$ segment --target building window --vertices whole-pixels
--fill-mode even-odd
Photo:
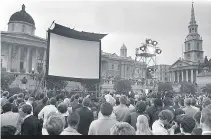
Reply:
[[[112,69],[114,69],[114,65],[112,63]]]
[[[194,28],[191,29],[194,30]]]
[[[195,28],[195,32],[197,32],[197,28]]]
[[[188,52],[190,49],[190,43],[188,43]]]
[[[197,53],[197,57],[200,58],[200,53]]]
[[[25,25],[23,25],[22,28],[22,32],[25,32]]]
[[[189,33],[191,33],[191,29],[189,29]]]
[[[12,24],[12,31],[14,31],[14,24]]]
[[[129,71],[129,66],[127,66],[127,71]]]
[[[197,50],[199,50],[199,43],[197,43]]]
[[[120,70],[120,65],[118,65],[118,70]]]

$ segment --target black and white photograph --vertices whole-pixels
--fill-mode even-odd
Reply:
[[[1,95],[0,99],[1,135],[3,137],[10,135],[57,135],[159,135],[211,135],[211,0],[92,0],[6,0],[0,2],[0,14],[1,20],[0,25],[1,79]]]

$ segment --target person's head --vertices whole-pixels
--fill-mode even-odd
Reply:
[[[202,108],[204,108],[209,105],[211,104],[211,100],[208,98],[203,98],[202,104]]]
[[[65,98],[64,101],[64,103],[68,106],[70,106],[70,102],[69,98]]]
[[[36,101],[35,100],[33,97],[29,97],[28,101],[29,101],[30,104],[34,104],[32,103]]]
[[[5,91],[2,93],[2,97],[8,98],[9,96],[9,92],[8,91]]]
[[[116,106],[120,105],[119,97],[114,98],[116,99]]]
[[[18,94],[14,94],[13,96],[14,100],[18,100],[17,99]]]
[[[24,102],[24,99],[20,98],[17,98],[16,104],[19,106],[20,103]]]
[[[110,135],[135,135],[135,129],[129,124],[125,122],[118,122],[120,123],[116,123],[110,130]]]
[[[64,120],[65,121],[64,117],[61,115],[53,115],[49,117],[46,122],[46,129],[49,135],[60,135],[64,128],[65,124]]]
[[[193,98],[191,100],[191,105],[194,106],[196,105],[196,100],[197,99]]]
[[[203,131],[211,131],[211,105],[206,106],[203,110],[202,108],[201,115],[200,124]]]
[[[29,99],[29,95],[25,95],[24,98],[25,102],[26,101]]]
[[[128,99],[130,100],[130,104],[133,105],[135,104],[135,102],[133,98]]]
[[[201,112],[197,112],[193,117],[198,128],[200,125]]]
[[[175,96],[173,100],[175,105],[178,105],[179,101],[179,96]]]
[[[145,102],[142,101],[138,101],[136,104],[135,108],[137,112],[142,113],[145,111],[147,106]]]
[[[77,100],[79,99],[80,95],[78,93],[74,95],[74,99]]]
[[[136,122],[137,132],[135,132],[139,135],[152,135],[152,131],[151,133],[149,126],[149,122],[148,118],[144,115],[139,115],[137,118],[137,124]]]
[[[11,103],[15,102],[14,101],[14,97],[12,96],[7,100]]]
[[[50,105],[55,105],[56,107],[56,102],[57,102],[55,98],[50,98]]]
[[[81,98],[80,96],[78,100],[79,104],[82,104],[83,100],[82,96]]]
[[[172,105],[172,101],[168,98],[165,98],[163,101],[165,107],[170,107]]]
[[[89,98],[84,98],[82,104],[82,105],[86,107],[90,107],[91,101]]]
[[[161,120],[164,125],[168,125],[173,119],[174,117],[173,113],[169,110],[163,110],[158,114],[160,115],[158,115],[160,122]]]
[[[19,114],[20,112],[21,117],[25,117],[27,115],[31,114],[32,110],[32,109],[31,105],[25,104],[23,104],[20,108]]]
[[[184,105],[187,106],[191,106],[192,102],[191,103],[191,98],[186,98],[184,101]]]
[[[153,100],[155,101],[153,102],[155,107],[162,107],[163,105],[163,103],[161,99],[157,98]]]
[[[19,93],[17,97],[18,98],[24,99],[24,94],[23,93]]]
[[[180,119],[180,123],[179,121],[180,125],[180,128],[181,132],[190,133],[192,132],[195,127],[195,120],[193,118],[186,115],[182,115]]]
[[[127,97],[124,95],[122,95],[119,100],[120,100],[120,104],[122,104],[126,105],[127,103]]]
[[[66,113],[67,111],[68,106],[67,105],[67,104],[63,102],[61,103],[57,106],[58,111],[62,114]]]
[[[39,100],[43,99],[45,96],[45,94],[44,93],[40,93],[39,96]]]
[[[42,100],[43,104],[45,104],[46,106],[48,99],[48,97],[44,97]]]
[[[12,109],[13,105],[10,103],[8,102],[2,106],[3,113],[5,113],[11,111],[12,111]]]
[[[100,110],[103,116],[110,116],[112,114],[113,108],[111,104],[107,102],[106,102],[102,104]]]
[[[5,125],[7,126],[2,126],[1,129],[1,134],[2,136],[7,135],[15,135],[16,131],[16,127],[9,125]]]
[[[179,115],[185,114],[185,112],[181,109],[175,109],[174,113],[175,115],[175,117]]]
[[[80,121],[80,117],[76,112],[72,112],[71,115],[70,113],[67,119],[67,122],[69,126],[73,128],[77,128],[78,125]]]

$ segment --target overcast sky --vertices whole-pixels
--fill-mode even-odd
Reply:
[[[160,64],[173,64],[182,54],[182,44],[184,47],[184,42],[185,38],[188,34],[188,27],[191,15],[191,0],[181,1],[136,1],[99,1],[70,1],[40,0],[36,1],[32,0],[7,0],[1,1],[0,8],[0,15],[1,19],[0,26],[0,31],[7,31],[7,24],[11,15],[21,9],[22,4],[25,4],[26,10],[33,18],[35,22],[36,30],[35,35],[41,37],[46,38],[46,31],[54,19],[56,23],[81,31],[86,31],[100,33],[109,33],[102,41],[102,50],[106,52],[119,54],[121,50],[119,50],[123,43],[125,44],[128,50],[128,56],[135,57],[135,48],[140,46],[143,41],[147,38],[158,41],[158,46],[163,50],[162,54],[158,56],[157,61]],[[203,44],[204,54],[211,58],[211,0],[194,0],[195,15],[198,26],[199,24],[198,31],[203,39]]]

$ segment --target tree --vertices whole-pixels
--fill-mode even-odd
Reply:
[[[196,89],[195,84],[187,82],[182,82],[181,84],[180,91],[184,93],[191,94],[195,94],[196,93]]]
[[[65,88],[67,86],[68,82],[66,80],[62,80],[57,78],[47,78],[46,81],[46,85],[47,89],[55,90],[53,89],[57,90],[61,90]]]
[[[160,83],[162,82],[158,83],[158,92],[163,92],[173,90],[172,84],[170,83]]]
[[[1,86],[2,90],[8,90],[9,88],[9,87],[15,79],[16,78],[14,74],[12,74],[5,72],[1,72]]]
[[[130,91],[132,91],[132,81],[128,80],[121,80],[117,81],[114,85],[114,90],[117,92],[115,93],[127,95],[128,96]]]
[[[207,95],[211,95],[211,83],[210,83],[206,84],[206,85],[203,89],[203,91],[207,93]]]

